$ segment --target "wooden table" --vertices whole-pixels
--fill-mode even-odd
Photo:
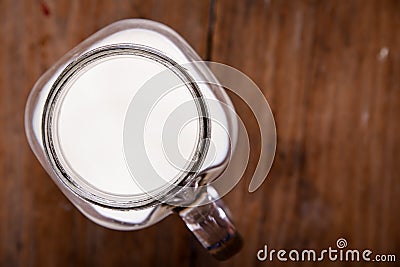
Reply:
[[[336,240],[341,237],[347,240],[349,248],[371,249],[374,253],[397,254],[397,263],[383,263],[378,266],[398,266],[400,259],[400,179],[400,1],[379,0],[297,1],[250,0],[246,1],[213,0],[189,1],[111,1],[27,1],[1,0],[0,6],[0,266],[233,266],[272,265],[257,260],[256,253],[266,244],[272,249],[322,249],[336,246]],[[187,40],[203,58],[228,64],[244,72],[257,83],[267,97],[276,119],[278,138],[276,158],[268,179],[259,190],[251,194],[247,190],[251,175],[255,168],[260,138],[254,122],[248,122],[253,152],[248,170],[238,186],[224,198],[233,212],[236,223],[246,242],[242,251],[230,260],[220,263],[208,256],[177,216],[171,216],[156,225],[141,231],[121,232],[105,229],[88,220],[70,204],[43,170],[29,148],[24,133],[23,117],[25,101],[30,90],[41,74],[66,52],[97,30],[119,19],[138,17],[156,20],[171,26]],[[245,118],[251,117],[249,110],[235,98],[238,112]],[[324,261],[323,266],[346,266],[350,263]],[[354,266],[374,266],[374,263],[361,263]],[[305,261],[304,267],[317,264]]]

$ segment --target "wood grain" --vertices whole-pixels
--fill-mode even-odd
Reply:
[[[249,220],[239,219],[238,224],[248,244],[233,262],[238,266],[248,266],[256,263],[255,252],[265,244],[277,249],[335,247],[336,240],[341,237],[346,238],[351,248],[369,248],[373,251],[400,253],[400,238],[398,226],[399,192],[400,186],[398,173],[400,158],[399,125],[400,105],[400,36],[394,32],[400,22],[398,14],[400,2],[392,1],[250,1],[243,2],[219,1],[216,7],[216,22],[212,56],[213,60],[224,62],[240,69],[251,77],[263,91],[270,103],[277,123],[278,143],[276,158],[268,180],[261,189],[252,195],[246,194],[244,185],[232,192],[228,199],[233,205],[236,217],[251,216]],[[249,128],[252,134],[257,134],[253,123]]]
[[[397,253],[397,263],[380,264],[386,266],[397,266],[400,259],[400,230],[398,212],[400,208],[400,34],[400,2],[387,0],[315,1],[232,1],[226,0],[192,1],[179,0],[167,1],[22,1],[2,0],[0,6],[0,266],[250,266],[271,264],[257,261],[256,252],[266,244],[273,249],[312,248],[319,250],[335,245],[337,238],[346,238],[351,248],[369,248],[375,253]],[[171,216],[149,229],[132,232],[112,231],[96,225],[81,215],[60,192],[38,163],[26,142],[23,125],[24,106],[28,93],[39,76],[65,53],[95,31],[116,20],[134,17],[153,19],[171,26],[187,40],[203,58],[228,64],[241,70],[256,82],[268,99],[276,119],[278,138],[276,159],[268,179],[259,190],[251,194],[247,190],[252,172],[256,166],[260,140],[258,130],[249,110],[235,97],[234,102],[249,131],[252,151],[249,167],[244,178],[224,199],[234,215],[235,221],[245,240],[243,250],[231,260],[221,263],[209,257],[176,216]],[[350,263],[325,261],[322,266],[346,266]],[[318,263],[303,262],[301,266],[314,266]],[[374,263],[360,263],[356,266],[374,266]]]
[[[117,232],[100,227],[82,216],[60,192],[42,169],[30,150],[24,135],[23,114],[26,99],[31,88],[40,75],[65,53],[97,30],[119,19],[135,17],[154,19],[172,27],[185,37],[201,56],[206,56],[209,2],[190,3],[183,0],[170,2],[162,1],[155,2],[117,1],[82,1],[1,1],[0,17],[1,21],[0,74],[0,112],[1,116],[0,155],[0,266],[147,266],[161,265],[166,266],[189,265],[191,258],[191,251],[200,247],[190,248],[195,241],[179,218],[172,216],[158,225],[142,231],[132,232]]]

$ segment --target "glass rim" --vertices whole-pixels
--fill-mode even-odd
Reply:
[[[97,47],[88,51],[78,57],[68,64],[63,70],[52,85],[46,100],[42,117],[42,138],[45,154],[49,162],[52,169],[61,183],[67,187],[73,194],[91,203],[108,208],[125,209],[141,209],[150,207],[169,200],[193,182],[197,175],[198,171],[205,159],[209,146],[211,134],[211,122],[207,105],[199,87],[193,78],[184,67],[160,51],[150,47],[142,45],[121,43]],[[199,129],[196,146],[189,165],[186,170],[181,172],[176,184],[169,184],[169,186],[155,189],[156,193],[150,192],[144,192],[140,194],[125,195],[105,192],[93,186],[89,187],[80,185],[77,181],[81,180],[75,172],[63,164],[63,156],[57,153],[57,130],[54,131],[56,114],[62,100],[61,94],[68,90],[68,83],[80,73],[86,67],[103,59],[116,56],[136,56],[146,58],[157,62],[170,70],[181,79],[185,86],[190,92],[196,105]]]

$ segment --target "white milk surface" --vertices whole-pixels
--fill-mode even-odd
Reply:
[[[90,68],[72,84],[62,103],[58,120],[58,133],[61,150],[65,159],[72,170],[90,184],[103,191],[115,194],[137,194],[142,192],[136,184],[127,167],[124,156],[123,137],[124,120],[129,104],[137,91],[149,78],[166,69],[160,64],[146,58],[135,56],[111,58]],[[169,162],[163,150],[162,130],[166,120],[179,103],[191,101],[193,112],[197,112],[191,93],[184,85],[168,93],[157,103],[149,115],[144,130],[144,142],[148,158],[161,178],[168,182],[179,174],[179,167],[183,168],[185,166],[175,166]],[[182,154],[188,159],[195,147],[198,133],[198,123],[193,123],[178,137],[178,146]]]
[[[62,102],[56,128],[61,152],[68,168],[76,174],[86,183],[102,191],[113,194],[129,195],[143,193],[142,189],[137,185],[128,168],[124,157],[123,138],[123,129],[126,112],[133,97],[139,88],[152,76],[165,69],[161,64],[138,56],[113,57],[89,68],[72,83],[68,92]],[[183,86],[164,96],[154,109],[145,127],[145,145],[148,156],[154,168],[167,182],[179,173],[179,169],[168,161],[163,152],[162,139],[162,127],[171,112],[181,103],[188,101],[193,101],[193,112],[197,112],[192,96],[187,88]],[[161,51],[174,60],[181,64],[188,62],[183,53],[167,38],[157,32],[141,29],[131,29],[114,34],[102,41],[101,45],[120,43],[133,43],[150,46]],[[217,154],[207,155],[209,165],[218,164],[225,158],[229,144],[229,139],[223,125],[228,124],[226,120],[221,109],[213,105],[210,110],[211,117],[218,113],[219,123],[212,123],[212,145]],[[198,129],[197,121],[193,121],[181,129],[177,144],[184,158],[189,158],[197,143]],[[53,77],[45,87],[39,100],[38,109],[34,116],[36,123],[35,133],[40,141],[41,112],[47,93],[56,77]],[[214,95],[207,85],[199,85],[203,95],[209,99],[215,99]]]

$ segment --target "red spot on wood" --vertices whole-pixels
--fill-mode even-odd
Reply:
[[[41,1],[40,4],[41,5],[41,9],[43,13],[45,16],[49,16],[50,14],[50,10],[47,4],[43,1]]]

